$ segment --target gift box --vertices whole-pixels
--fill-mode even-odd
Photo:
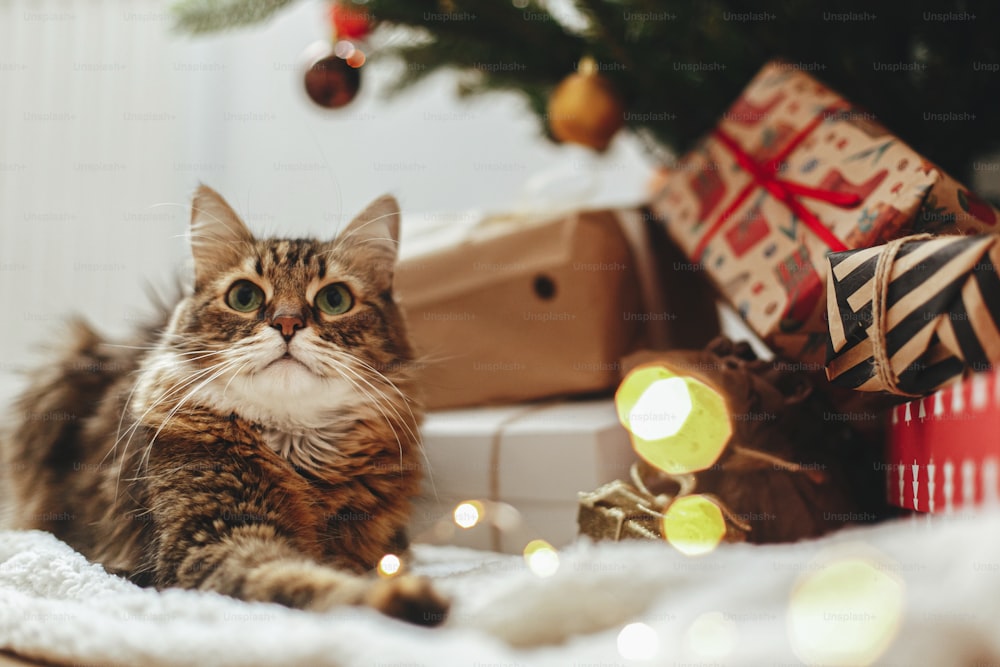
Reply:
[[[441,235],[404,240],[403,247],[412,249],[397,266],[395,289],[405,314],[417,356],[426,407],[433,409],[508,403],[610,390],[618,383],[621,356],[638,347],[675,343],[673,332],[711,337],[719,328],[708,299],[688,312],[677,300],[671,302],[657,274],[657,262],[649,240],[650,217],[637,209],[579,211],[543,220],[517,216],[473,220],[447,225]],[[687,297],[698,289],[689,286]]]
[[[422,428],[426,465],[423,495],[417,500],[410,532],[415,541],[427,541],[520,554],[528,542],[541,538],[558,547],[573,541],[577,532],[578,494],[627,475],[635,457],[627,431],[620,425],[612,399],[530,404],[433,412],[428,415]],[[464,503],[474,506],[474,523],[466,529],[456,524],[453,512]]]
[[[706,271],[750,326],[779,354],[802,361],[822,365],[826,337],[825,310],[825,255],[829,252],[867,247],[916,232],[951,233],[980,232],[995,229],[998,213],[890,133],[870,116],[802,71],[777,61],[765,66],[705,139],[662,178],[665,182],[652,206],[678,244]]]
[[[975,375],[936,393],[892,408],[885,469],[889,502],[900,507],[922,512],[949,513],[956,510],[1000,502],[1000,442],[997,437],[1000,427],[1000,372],[994,371]]]
[[[990,370],[1000,357],[1000,235],[977,235],[973,236],[909,237],[873,248],[830,254],[827,291],[829,322],[827,376],[834,384],[863,391],[883,391],[910,396],[927,394],[971,372]]]

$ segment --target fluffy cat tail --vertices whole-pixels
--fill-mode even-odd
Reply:
[[[110,345],[82,319],[76,318],[69,321],[59,344],[49,346],[49,364],[28,373],[28,384],[16,400],[8,421],[9,429],[0,443],[7,479],[4,485],[11,490],[18,507],[30,509],[7,519],[14,527],[52,529],[47,523],[59,519],[66,508],[61,508],[58,491],[84,459],[84,453],[80,451],[81,435],[88,421],[98,410],[110,386],[137,368],[138,350]]]

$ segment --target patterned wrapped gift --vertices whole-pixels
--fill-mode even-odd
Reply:
[[[867,247],[915,232],[955,233],[991,231],[997,223],[997,213],[850,103],[806,74],[775,61],[765,66],[709,135],[669,173],[652,206],[678,244],[705,269],[751,327],[776,351],[801,361],[822,362],[826,336],[824,288],[827,252]]]
[[[1000,358],[1000,235],[978,235],[974,236],[910,237],[868,249],[833,254],[829,256],[828,290],[829,334],[827,375],[834,384],[864,391],[883,391],[919,397],[972,372],[989,370]]]
[[[948,513],[955,509],[1000,503],[1000,390],[1000,372],[980,373],[931,396],[892,408],[886,467],[888,500],[894,505],[923,512]]]

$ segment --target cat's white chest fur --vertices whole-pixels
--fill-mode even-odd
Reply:
[[[351,421],[344,417],[356,412],[365,397],[354,390],[349,382],[341,378],[318,379],[307,373],[297,373],[290,381],[274,382],[268,378],[250,379],[238,376],[227,380],[222,378],[199,391],[199,400],[222,414],[236,414],[263,427],[263,441],[267,447],[293,464],[308,469],[319,470],[328,468],[344,455],[338,445]]]

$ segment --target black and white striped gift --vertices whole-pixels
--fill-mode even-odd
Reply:
[[[911,396],[926,395],[972,371],[986,371],[1000,360],[1000,235],[910,237],[872,248],[830,254],[827,288],[829,331],[827,358],[827,376],[834,384],[864,391],[882,391]]]

